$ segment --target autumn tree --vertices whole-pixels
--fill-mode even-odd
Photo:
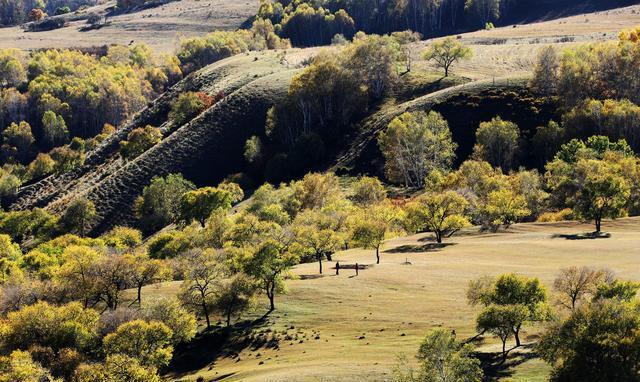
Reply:
[[[405,224],[411,232],[420,232],[426,230],[434,233],[436,238],[436,243],[442,243],[443,238],[448,238],[464,227],[471,224],[465,214],[468,203],[465,198],[456,192],[452,191],[447,191],[442,193],[427,193],[420,196],[406,206],[406,211]]]
[[[165,324],[155,321],[148,322],[141,320],[135,320],[122,325],[113,333],[107,335],[104,339],[104,350],[107,355],[124,355],[130,357],[139,361],[141,365],[158,368],[167,365],[172,358],[173,348],[171,341],[173,333]]]
[[[171,270],[163,261],[155,259],[150,259],[147,255],[140,254],[132,256],[128,256],[127,260],[131,266],[130,273],[131,284],[137,289],[137,298],[136,300],[141,307],[142,305],[142,288],[145,286],[171,279],[172,274]]]
[[[329,257],[339,248],[340,240],[337,232],[330,217],[318,210],[306,210],[299,214],[296,218],[293,224],[297,244],[302,256],[309,256],[318,261],[319,267],[319,274],[323,273],[322,261],[324,257]]]
[[[179,297],[184,306],[205,318],[207,329],[211,329],[211,323],[210,316],[214,309],[215,296],[222,278],[228,274],[228,266],[222,253],[210,249],[205,250],[194,250],[185,254],[181,260],[184,271],[184,282],[181,287]]]
[[[124,158],[131,159],[140,155],[158,143],[162,140],[162,133],[159,129],[149,125],[143,128],[136,128],[129,133],[126,140],[120,142],[120,151]]]
[[[34,361],[30,353],[26,351],[16,350],[5,356],[0,356],[0,382],[31,382],[48,381],[55,382],[59,380],[53,378],[48,370],[44,368],[38,362]]]
[[[227,210],[231,207],[233,198],[230,192],[219,188],[209,187],[204,187],[193,191],[189,191],[182,195],[180,203],[180,216],[182,221],[188,224],[195,220],[203,227],[212,212],[218,209]]]
[[[143,316],[149,321],[155,321],[164,323],[172,332],[172,343],[176,345],[187,342],[195,337],[197,330],[197,321],[195,315],[182,307],[176,298],[158,298],[145,303],[143,306]]]
[[[476,132],[476,144],[474,147],[474,155],[479,158],[488,162],[495,167],[499,167],[506,172],[511,169],[515,156],[518,152],[520,133],[518,126],[512,122],[503,120],[499,117],[495,117],[490,122],[482,122]]]
[[[396,118],[391,122],[386,130],[381,133],[378,139],[378,143],[385,158],[385,173],[390,180],[403,183],[409,187],[423,187],[425,179],[429,173],[435,170],[446,172],[450,167],[455,157],[455,150],[457,146],[453,141],[448,124],[440,114],[432,111],[427,114],[423,112],[411,113],[405,113]]]
[[[463,44],[452,37],[448,37],[443,40],[434,42],[424,53],[423,56],[427,61],[434,61],[437,67],[445,70],[445,77],[449,77],[449,72],[451,65],[460,61],[470,59],[473,54],[470,48],[463,45]]]
[[[497,231],[502,225],[506,229],[523,218],[531,213],[528,207],[527,201],[524,196],[507,187],[505,187],[489,193],[486,202],[481,205],[481,212],[483,223],[494,231]]]
[[[352,187],[353,194],[351,198],[355,204],[361,207],[366,207],[383,202],[387,196],[387,192],[380,180],[374,177],[361,177],[356,181]]]
[[[79,366],[73,377],[73,382],[162,382],[155,367],[142,366],[138,359],[120,354],[106,356],[104,363],[99,363],[83,364]]]
[[[390,204],[385,203],[377,205],[361,211],[353,216],[351,222],[349,223],[351,232],[351,239],[355,245],[359,246],[365,249],[371,249],[375,250],[376,258],[376,263],[380,264],[380,250],[384,244],[384,242],[395,234],[399,232],[399,215],[397,209]]]
[[[612,274],[606,270],[590,268],[585,266],[581,267],[572,266],[570,267],[561,269],[560,273],[554,281],[553,287],[560,296],[559,301],[561,305],[573,311],[577,308],[578,304],[582,303],[587,296],[594,296],[601,284],[612,282]]]
[[[556,49],[552,46],[546,46],[539,51],[533,77],[530,82],[530,85],[533,90],[545,96],[549,97],[555,94],[557,90],[558,80],[558,73],[560,64]]]

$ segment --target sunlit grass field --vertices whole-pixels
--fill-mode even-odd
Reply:
[[[456,330],[458,338],[465,339],[475,334],[474,319],[477,311],[466,303],[465,293],[469,280],[483,276],[511,272],[540,278],[547,287],[553,301],[551,285],[561,267],[586,265],[611,268],[622,279],[640,280],[640,219],[632,218],[605,223],[604,229],[612,234],[610,238],[580,240],[570,235],[591,231],[593,226],[577,223],[521,224],[499,233],[480,233],[475,229],[470,229],[449,240],[445,247],[439,248],[424,234],[387,241],[380,265],[375,265],[374,252],[355,249],[338,253],[320,278],[317,263],[303,264],[294,268],[295,279],[287,281],[288,292],[276,299],[276,311],[263,320],[239,324],[221,352],[219,348],[220,336],[208,336],[177,352],[178,359],[186,360],[168,380],[194,381],[200,376],[205,380],[250,381],[388,381],[398,356],[403,353],[412,359],[424,334],[432,328],[440,327]],[[535,356],[534,344],[541,327],[527,327],[523,337],[528,345],[511,353],[507,364],[490,370],[491,376],[500,381],[544,381],[549,370],[546,364]],[[496,339],[486,337],[476,345],[481,359],[490,359],[500,349]],[[145,296],[174,294],[179,286],[177,282],[148,287]],[[343,269],[335,276],[334,261],[345,265],[357,263],[370,265],[356,276],[353,269]],[[259,319],[267,310],[262,297],[250,319]]]

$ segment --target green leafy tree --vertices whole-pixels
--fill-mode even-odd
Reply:
[[[238,317],[244,312],[252,306],[253,298],[255,291],[255,286],[249,278],[241,274],[235,276],[230,280],[223,284],[221,288],[218,292],[214,303],[217,311],[224,317],[227,327],[230,327],[232,318]]]
[[[474,148],[474,154],[479,158],[488,162],[495,167],[499,167],[506,172],[511,168],[519,147],[520,132],[518,127],[515,123],[503,120],[499,117],[495,117],[490,122],[482,122],[476,132],[476,144]]]
[[[381,133],[378,139],[379,146],[385,158],[385,172],[389,180],[396,182],[401,182],[410,187],[422,187],[427,176],[431,171],[438,170],[444,172],[448,171],[455,157],[455,150],[457,146],[453,141],[448,124],[441,115],[435,112],[426,113],[418,112],[416,113],[405,113],[393,120],[385,131]]]
[[[96,211],[94,203],[86,198],[80,197],[70,203],[60,221],[67,230],[78,233],[80,236],[84,236],[90,227],[96,215]]]
[[[481,304],[487,309],[493,306],[499,307],[492,310],[491,314],[487,313],[491,317],[495,315],[499,316],[498,311],[504,308],[509,308],[509,321],[511,325],[511,331],[515,338],[517,347],[521,346],[519,334],[523,325],[528,322],[544,321],[548,319],[547,296],[545,289],[537,278],[529,278],[512,274],[504,274],[494,279],[483,278],[470,283],[467,293],[468,302],[473,305]]]
[[[471,49],[465,46],[454,38],[452,37],[448,37],[440,41],[434,42],[423,54],[424,58],[429,61],[434,61],[437,67],[444,69],[445,73],[445,77],[448,77],[450,68],[453,64],[463,60],[466,60],[471,58],[473,54]]]
[[[178,221],[180,217],[180,203],[182,195],[191,190],[196,189],[193,184],[185,179],[179,174],[171,174],[164,178],[159,177],[153,178],[149,186],[145,187],[141,196],[136,199],[134,207],[135,212],[140,222],[140,226],[145,233],[152,233],[170,224]]]
[[[426,377],[425,380],[431,380],[441,382],[478,382],[482,380],[483,374],[481,369],[479,360],[475,358],[471,355],[471,347],[468,345],[464,345],[457,341],[452,333],[443,329],[436,329],[427,334],[421,344],[417,357],[421,364],[422,371]]]
[[[354,215],[349,223],[351,234],[351,240],[356,245],[366,249],[372,249],[376,251],[376,263],[380,264],[380,251],[385,241],[399,232],[399,211],[390,204],[380,204],[359,212]]]
[[[104,350],[107,355],[124,355],[139,361],[141,365],[156,368],[165,366],[171,361],[173,350],[171,343],[173,333],[165,324],[155,321],[148,322],[141,320],[136,320],[121,325],[115,332],[107,335],[104,339]]]
[[[612,280],[612,282],[599,284],[594,295],[594,300],[611,299],[616,299],[616,300],[629,302],[635,299],[640,288],[640,283],[631,281]]]
[[[245,272],[259,283],[261,289],[268,296],[271,311],[275,310],[275,297],[277,293],[282,293],[284,289],[283,276],[300,260],[297,256],[289,250],[289,246],[281,241],[267,240],[258,246],[251,256],[244,265]]]
[[[420,367],[417,373],[403,365],[394,371],[394,382],[416,382],[420,381],[447,382],[480,382],[484,376],[478,359],[472,356],[472,345],[465,345],[456,340],[455,334],[443,329],[434,329],[427,334],[421,344],[417,357]]]
[[[43,115],[42,120],[42,136],[46,147],[54,147],[66,143],[69,137],[69,132],[67,128],[66,123],[63,117],[48,109]]]
[[[500,338],[502,344],[503,362],[506,361],[507,356],[506,341],[518,330],[520,325],[528,318],[528,312],[525,306],[517,304],[515,305],[489,305],[478,315],[476,325],[478,332],[488,332]],[[518,339],[516,346],[520,346]]]
[[[548,164],[546,177],[549,188],[554,192],[565,197],[564,202],[571,206],[575,215],[583,219],[594,221],[597,234],[601,232],[602,220],[608,218],[614,219],[625,215],[631,194],[631,186],[617,163],[605,160],[591,159],[577,159],[577,162],[567,162],[559,158],[569,155],[561,152],[556,160]],[[578,156],[588,153],[590,149],[580,149]],[[565,152],[567,147],[563,146]]]
[[[543,335],[537,349],[542,358],[553,367],[550,380],[555,381],[598,381],[637,381],[640,361],[640,319],[637,306],[615,300],[601,300],[577,309],[567,318],[553,323]]]
[[[437,243],[442,243],[443,239],[450,237],[458,231],[471,224],[465,214],[465,210],[468,206],[467,200],[459,194],[453,191],[447,191],[442,193],[428,193],[420,196],[406,206],[406,210],[405,224],[410,232],[420,232],[426,230],[435,233]]]

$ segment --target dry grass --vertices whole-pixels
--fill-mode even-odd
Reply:
[[[4,28],[0,29],[0,48],[18,48],[29,50],[48,48],[61,48],[88,47],[115,44],[145,43],[151,46],[156,52],[167,53],[173,52],[178,45],[180,37],[202,35],[214,30],[227,29],[235,29],[257,12],[259,0],[180,0],[158,7],[121,15],[109,18],[110,25],[98,29],[84,32],[79,29],[87,25],[84,20],[72,22],[66,27],[52,31],[36,32],[24,32],[20,27]],[[115,5],[115,0],[86,10],[86,12],[96,11],[101,12],[108,6]]]
[[[455,329],[461,338],[473,335],[475,310],[466,304],[465,291],[468,281],[477,277],[511,272],[538,277],[549,287],[561,267],[586,265],[611,268],[623,279],[640,280],[637,264],[640,259],[640,218],[631,218],[606,223],[604,228],[612,234],[610,239],[571,240],[554,236],[580,233],[592,230],[592,226],[577,223],[529,224],[516,225],[506,233],[482,234],[470,230],[450,240],[450,246],[435,250],[428,234],[390,240],[379,264],[363,271],[355,278],[353,270],[343,270],[338,277],[332,268],[322,278],[316,278],[318,264],[302,264],[293,271],[300,278],[288,282],[289,294],[277,298],[277,310],[270,316],[268,324],[255,330],[279,340],[279,349],[247,348],[239,352],[239,357],[212,357],[207,367],[177,376],[170,376],[172,380],[194,381],[200,375],[206,380],[227,376],[224,381],[388,381],[397,354],[403,353],[413,356],[422,337],[430,328],[439,327]],[[540,359],[526,359],[529,349],[512,355],[524,362],[502,371],[500,381],[544,381],[549,369]],[[372,252],[355,249],[338,254],[335,258],[343,264],[372,264],[375,258]],[[176,292],[177,282],[149,288],[147,294],[170,294]],[[494,339],[488,339],[478,347],[483,352],[498,350]],[[540,328],[531,328],[524,334],[528,341],[533,341]],[[298,339],[285,340],[285,332],[291,336]],[[402,264],[408,260],[412,265]]]
[[[634,6],[535,23],[477,31],[460,35],[460,40],[472,48],[474,55],[472,59],[454,66],[453,72],[458,75],[476,79],[499,77],[510,75],[525,75],[531,73],[537,54],[541,47],[548,45],[554,45],[560,48],[574,46],[578,44],[599,41],[615,40],[620,32],[640,25],[640,4]],[[418,42],[413,50],[416,60],[420,60],[420,55],[431,41]],[[417,67],[423,66],[434,69],[420,61]]]

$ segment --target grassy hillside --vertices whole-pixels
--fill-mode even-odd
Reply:
[[[483,276],[511,272],[540,278],[551,293],[552,281],[562,267],[581,265],[611,268],[621,279],[640,280],[640,273],[634,265],[638,261],[636,248],[640,245],[640,219],[634,218],[604,223],[612,238],[591,240],[571,240],[571,235],[592,230],[591,226],[576,223],[520,224],[507,231],[494,234],[479,234],[476,229],[470,229],[451,239],[441,247],[432,242],[430,235],[420,235],[392,240],[386,243],[380,266],[375,264],[374,252],[357,249],[338,253],[333,259],[344,265],[357,263],[371,265],[356,277],[353,270],[341,270],[339,277],[331,268],[324,277],[317,277],[317,264],[301,264],[294,269],[296,279],[288,281],[288,294],[278,298],[276,311],[266,318],[253,324],[239,324],[232,337],[236,342],[217,351],[222,338],[215,336],[202,338],[177,352],[174,364],[178,371],[169,375],[171,380],[194,381],[199,377],[209,380],[240,381],[387,381],[396,356],[403,352],[412,358],[425,332],[436,327],[455,329],[459,337],[466,338],[474,334],[475,309],[467,306],[465,294],[468,281]],[[527,347],[517,352],[503,368],[488,370],[500,381],[545,381],[548,371],[547,366]],[[481,358],[486,361],[498,350],[498,340],[485,336],[478,344]],[[166,283],[146,289],[147,294],[165,295],[175,293],[179,283]],[[540,328],[529,327],[523,337],[526,344],[534,341]],[[260,305],[254,315],[257,320],[266,310],[266,306]]]
[[[28,50],[51,48],[82,48],[114,44],[146,43],[158,52],[168,53],[174,51],[180,38],[204,34],[214,30],[235,30],[256,13],[259,1],[255,0],[185,0],[169,2],[161,6],[129,13],[119,14],[108,18],[109,24],[98,29],[82,31],[86,25],[86,15],[93,12],[106,15],[109,8],[115,6],[115,1],[108,0],[99,5],[65,17],[80,20],[70,22],[63,28],[51,31],[27,32],[20,26],[0,29],[0,48],[18,48]]]

